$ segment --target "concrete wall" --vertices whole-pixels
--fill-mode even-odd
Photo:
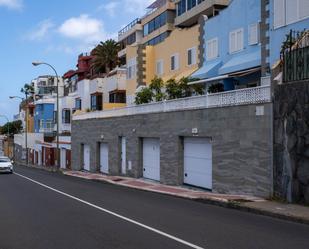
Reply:
[[[95,119],[80,121],[73,121],[72,130],[72,165],[74,170],[80,170],[82,166],[82,144],[88,144],[91,148],[91,171],[99,171],[99,142],[108,143],[109,151],[109,160],[110,174],[116,175],[120,174],[120,137],[124,135],[127,139],[127,154],[128,166],[132,164],[132,169],[127,168],[128,175],[135,177],[142,177],[141,147],[142,143],[142,138],[149,137],[159,138],[161,149],[161,182],[166,184],[183,185],[183,137],[192,137],[192,128],[198,128],[198,136],[212,138],[213,148],[213,191],[221,193],[242,194],[251,194],[268,198],[271,194],[271,161],[271,108],[271,104],[264,104],[264,115],[257,116],[256,105],[183,111],[164,113],[147,114],[101,119]]]
[[[309,81],[302,81],[304,82],[299,82],[281,85],[275,87],[274,114],[274,132],[275,136],[274,145],[274,192],[277,197],[293,202],[304,202],[309,204],[309,108],[308,104],[309,100]]]

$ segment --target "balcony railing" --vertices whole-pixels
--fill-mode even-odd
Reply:
[[[140,24],[141,23],[141,19],[139,18],[137,18],[134,20],[129,24],[122,29],[118,32],[118,37],[122,36],[122,35],[131,29],[137,24]]]
[[[271,101],[271,93],[270,86],[259,86],[261,87],[249,88],[225,92],[192,97],[151,103],[149,104],[138,105],[128,106],[123,108],[79,114],[80,115],[73,116],[73,120],[81,120],[114,117],[131,115],[151,113],[166,112],[183,110],[196,109],[242,105],[251,104],[266,103]]]

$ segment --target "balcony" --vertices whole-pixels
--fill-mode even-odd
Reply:
[[[271,91],[270,86],[259,86],[261,87],[249,88],[225,92],[192,97],[153,103],[141,105],[137,105],[129,106],[122,108],[81,114],[73,116],[73,120],[82,120],[114,117],[134,115],[140,114],[155,113],[177,111],[183,110],[200,109],[219,107],[235,106],[253,104],[266,103],[271,101]]]
[[[119,42],[124,39],[135,31],[138,30],[142,30],[141,19],[139,18],[137,18],[134,20],[129,24],[122,29],[118,32],[118,42]]]
[[[177,5],[181,4],[182,0],[176,0],[177,9],[177,16],[175,20],[175,26],[182,27],[189,27],[193,25],[198,22],[199,18],[201,15],[205,15],[209,17],[214,15],[220,10],[224,8],[229,5],[229,0],[202,0],[199,4],[196,0],[196,5],[188,10],[187,2],[185,5],[186,6],[184,10],[183,11],[182,9],[180,14],[179,11],[181,8]]]

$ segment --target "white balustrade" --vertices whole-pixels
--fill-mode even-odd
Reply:
[[[249,88],[204,95],[172,100],[168,100],[160,102],[155,102],[147,104],[137,105],[133,105],[121,108],[114,109],[108,110],[84,113],[73,116],[73,120],[81,120],[102,118],[122,116],[151,113],[169,112],[172,111],[194,109],[211,108],[216,107],[233,106],[251,104],[265,103],[271,101],[271,93],[270,86],[258,86],[260,87]]]

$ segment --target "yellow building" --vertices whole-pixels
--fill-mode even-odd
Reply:
[[[199,59],[199,23],[191,27],[180,29],[174,29],[165,40],[155,45],[145,45],[127,46],[127,96],[133,98],[138,87],[142,85],[149,85],[152,79],[156,77],[156,76],[162,78],[165,82],[170,79],[174,79],[178,80],[183,77],[187,77],[189,76],[198,69]]]

